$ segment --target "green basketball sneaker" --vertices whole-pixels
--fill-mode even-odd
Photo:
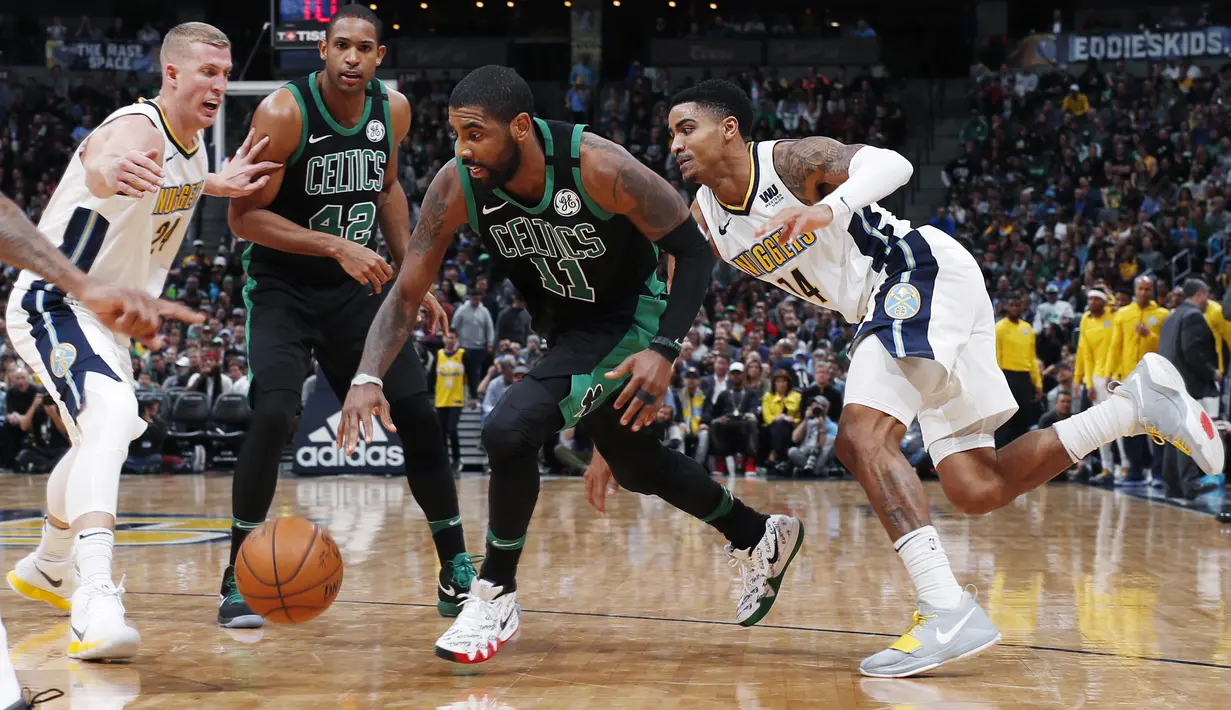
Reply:
[[[439,614],[443,617],[457,617],[460,611],[461,595],[469,592],[472,582],[477,576],[475,563],[483,560],[482,556],[472,556],[465,552],[457,554],[453,559],[442,566],[438,583],[438,601],[437,606]]]

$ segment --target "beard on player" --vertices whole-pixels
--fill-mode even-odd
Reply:
[[[345,17],[334,21],[330,28],[326,39],[317,43],[320,56],[325,63],[325,78],[336,90],[345,95],[362,94],[372,79],[386,52],[386,47],[380,44],[379,29],[368,20],[358,17]]]
[[[477,157],[461,157],[462,165],[467,168],[475,168],[481,172],[476,173],[471,171],[472,177],[486,189],[491,190],[504,187],[518,172],[521,162],[521,149],[517,142],[510,133],[506,132],[505,140],[497,155],[488,161]]]

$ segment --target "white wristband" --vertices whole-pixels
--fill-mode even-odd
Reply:
[[[367,384],[374,384],[383,389],[383,381],[379,378],[370,375],[362,374],[357,374],[352,380],[350,384],[352,387]]]

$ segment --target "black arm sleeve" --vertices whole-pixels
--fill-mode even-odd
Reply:
[[[713,265],[713,251],[693,219],[691,215],[678,226],[656,242],[659,247],[675,258],[671,292],[668,297],[666,309],[660,319],[656,342],[649,347],[673,362],[677,356],[681,342],[688,332],[702,306],[711,282]],[[676,344],[674,348],[658,339]]]

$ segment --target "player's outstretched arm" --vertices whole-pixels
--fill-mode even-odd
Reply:
[[[87,308],[94,312],[107,327],[146,342],[153,342],[164,318],[174,318],[191,322],[201,322],[205,317],[179,304],[151,298],[147,294],[97,283],[76,267],[25,217],[15,203],[0,193],[0,261],[35,273],[72,295]]]
[[[381,379],[413,331],[424,296],[435,280],[445,253],[457,229],[467,221],[466,202],[455,162],[450,162],[439,171],[430,185],[422,203],[420,217],[407,244],[407,259],[397,277],[392,292],[381,305],[369,329],[359,367],[346,398],[338,431],[338,447],[349,453],[357,445],[360,435],[369,443],[373,432],[372,414],[379,416],[386,428],[393,430],[388,403],[383,396]]]
[[[406,254],[406,247],[411,234],[409,205],[405,194],[398,179],[398,162],[399,147],[411,127],[411,108],[405,96],[395,90],[388,90],[390,108],[390,129],[393,135],[393,148],[388,158],[383,188],[377,202],[377,221],[381,235],[388,247],[396,270],[401,268]]]
[[[93,196],[103,199],[117,195],[138,198],[158,192],[162,184],[162,153],[166,143],[162,133],[145,115],[126,115],[109,122],[97,129],[86,138],[80,158],[85,169],[87,187]]]
[[[659,320],[659,329],[647,350],[629,357],[607,377],[617,378],[631,372],[633,377],[617,398],[614,407],[626,409],[621,422],[637,430],[652,423],[655,412],[669,385],[672,364],[678,355],[684,338],[701,308],[711,281],[713,251],[690,214],[688,206],[671,185],[615,143],[591,134],[583,134],[581,151],[583,168],[582,179],[586,191],[602,210],[627,216],[645,235],[673,258],[672,284],[665,311]]]
[[[266,136],[254,143],[255,129],[251,129],[236,153],[219,172],[210,174],[207,178],[203,190],[209,196],[235,198],[249,195],[261,189],[270,179],[269,172],[282,167],[282,163],[258,160],[270,141],[270,137]]]
[[[758,237],[782,228],[779,241],[785,242],[798,235],[826,227],[834,220],[885,198],[907,183],[913,174],[913,165],[896,151],[859,144],[848,145],[826,137],[811,137],[777,144],[774,149],[774,166],[784,183],[799,200],[814,206],[784,210],[764,225]],[[837,185],[824,199],[819,199],[822,185]]]
[[[297,150],[302,139],[302,121],[298,102],[289,90],[282,88],[263,99],[253,117],[252,134],[258,144],[268,138],[261,157],[279,166],[264,174],[269,178],[251,194],[231,199],[228,214],[230,228],[239,238],[288,253],[334,258],[357,282],[370,284],[378,293],[393,274],[389,265],[373,251],[351,241],[303,227],[268,209],[281,188],[287,163]]]

